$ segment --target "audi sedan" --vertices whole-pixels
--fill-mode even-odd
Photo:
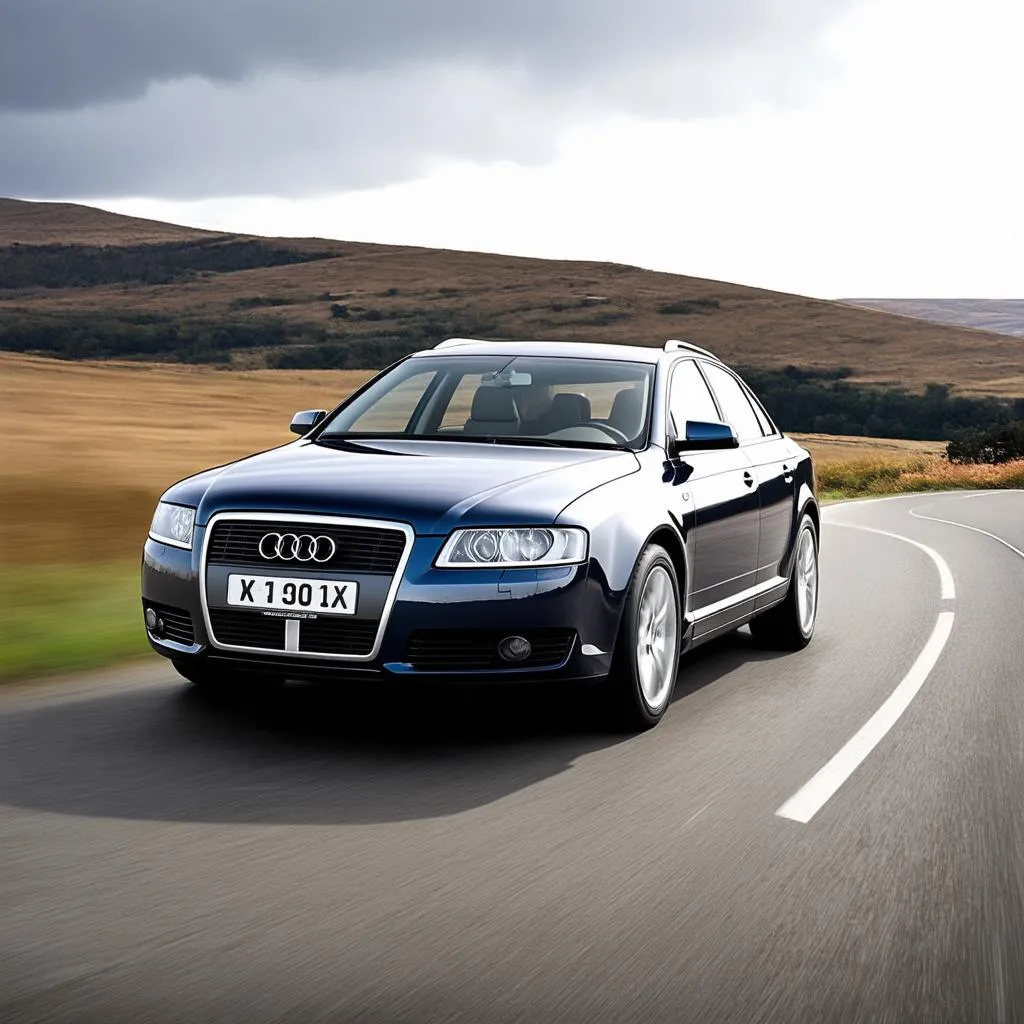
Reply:
[[[400,361],[373,378],[330,413],[314,409],[296,414],[290,427],[300,439],[175,483],[158,503],[143,554],[142,603],[149,642],[190,681],[208,687],[291,680],[320,680],[380,689],[390,682],[588,682],[623,729],[656,725],[669,705],[685,650],[747,623],[762,643],[795,651],[811,641],[817,608],[819,515],[810,455],[782,433],[742,379],[710,353],[683,342],[667,342],[663,349],[590,344],[493,342],[453,339]]]

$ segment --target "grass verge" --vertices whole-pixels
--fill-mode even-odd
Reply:
[[[905,493],[962,489],[995,489],[1024,488],[1024,460],[1017,460],[999,465],[956,465],[934,455],[899,459],[887,457],[868,458],[817,465],[816,470],[820,498],[824,501]]]
[[[4,567],[0,579],[0,681],[95,668],[140,655],[148,650],[141,615],[138,560],[93,565],[29,567]]]

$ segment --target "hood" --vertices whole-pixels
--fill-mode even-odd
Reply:
[[[639,464],[633,452],[510,446],[477,443],[375,440],[353,444],[351,448],[332,447],[302,440],[181,481],[166,493],[167,500],[198,505],[198,524],[205,524],[214,512],[226,510],[300,512],[388,519],[409,522],[419,534],[445,534],[465,520],[474,525],[515,525],[519,523],[551,523],[568,503],[596,487],[637,471]]]

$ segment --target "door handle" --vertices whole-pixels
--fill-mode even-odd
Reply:
[[[783,478],[786,483],[792,483],[793,479],[793,472],[787,464],[783,464],[782,468],[783,472]]]
[[[748,487],[753,487],[754,483],[754,479],[752,475],[749,471],[744,471],[743,478],[744,484]]]

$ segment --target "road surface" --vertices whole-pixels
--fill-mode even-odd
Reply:
[[[819,631],[807,651],[783,656],[758,650],[745,630],[686,658],[674,705],[658,729],[629,739],[601,732],[570,693],[552,717],[541,692],[447,695],[429,706],[339,702],[300,688],[254,708],[204,701],[159,664],[83,684],[10,688],[0,695],[0,1019],[5,1021],[432,1022],[942,1022],[1024,1023],[1024,492],[915,496],[830,507],[824,515]]]

